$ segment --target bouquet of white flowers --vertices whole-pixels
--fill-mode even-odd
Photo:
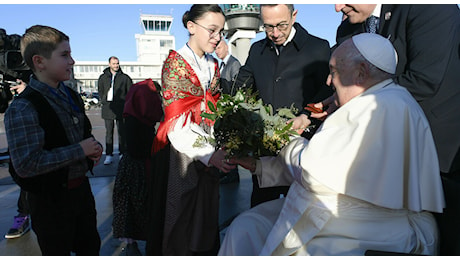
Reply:
[[[271,105],[264,105],[261,99],[256,98],[257,95],[250,90],[239,89],[234,96],[226,94],[222,95],[215,106],[209,101],[208,106],[213,113],[202,113],[201,116],[209,119],[215,121],[214,128],[214,138],[199,137],[196,141],[194,145],[198,147],[207,142],[214,144],[217,149],[222,148],[226,150],[229,157],[240,157],[251,156],[257,158],[263,156],[270,156],[277,155],[282,148],[289,142],[291,136],[298,135],[295,131],[291,129],[292,123],[287,123],[288,120],[294,118],[297,111],[294,107],[278,109],[275,114]]]

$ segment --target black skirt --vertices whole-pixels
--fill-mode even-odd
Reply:
[[[128,154],[122,157],[119,163],[113,191],[113,236],[116,238],[130,238],[138,240],[147,240],[147,226],[149,219],[147,201],[148,191],[148,183],[147,179],[146,168],[150,171],[150,160],[141,160],[135,159]]]

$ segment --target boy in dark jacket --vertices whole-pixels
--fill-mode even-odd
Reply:
[[[27,29],[21,40],[21,52],[26,63],[33,72],[28,86],[10,105],[4,117],[7,138],[12,166],[10,172],[21,187],[29,192],[29,203],[33,229],[36,234],[42,255],[70,255],[72,251],[77,255],[98,255],[101,241],[97,229],[95,202],[86,173],[90,170],[94,163],[99,161],[102,154],[102,146],[91,134],[91,125],[85,114],[82,101],[76,93],[61,82],[70,78],[74,61],[70,54],[69,37],[56,29],[46,26],[36,25]]]

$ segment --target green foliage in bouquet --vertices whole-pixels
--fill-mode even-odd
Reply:
[[[292,123],[287,124],[288,120],[294,118],[297,112],[294,106],[278,109],[275,114],[271,105],[264,105],[261,99],[257,99],[257,94],[252,92],[250,89],[246,90],[239,89],[234,96],[223,94],[217,102],[216,107],[209,101],[208,106],[213,113],[202,113],[201,116],[209,119],[215,121],[214,130],[214,139],[210,140],[203,137],[197,139],[194,146],[202,146],[204,141],[214,144],[217,148],[224,148],[227,152],[229,157],[238,157],[251,156],[256,157],[277,155],[282,148],[289,142],[291,136],[298,135],[295,131],[291,129]]]

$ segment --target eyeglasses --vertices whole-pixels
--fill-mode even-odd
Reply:
[[[275,25],[264,24],[263,26],[265,31],[267,32],[271,32],[273,31],[275,27],[279,30],[281,31],[286,30],[289,26],[289,24],[287,23],[280,23],[278,24],[274,26]]]
[[[273,31],[275,27],[280,31],[286,30],[290,25],[290,22],[292,18],[291,16],[289,23],[278,23],[277,25],[263,24],[264,30],[267,32],[271,32]]]
[[[209,38],[217,38],[215,37],[220,36],[220,39],[225,38],[227,34],[227,33],[222,30],[221,31],[217,31],[213,29],[210,29],[197,23],[192,21],[194,23],[204,29],[208,31],[209,35]]]

